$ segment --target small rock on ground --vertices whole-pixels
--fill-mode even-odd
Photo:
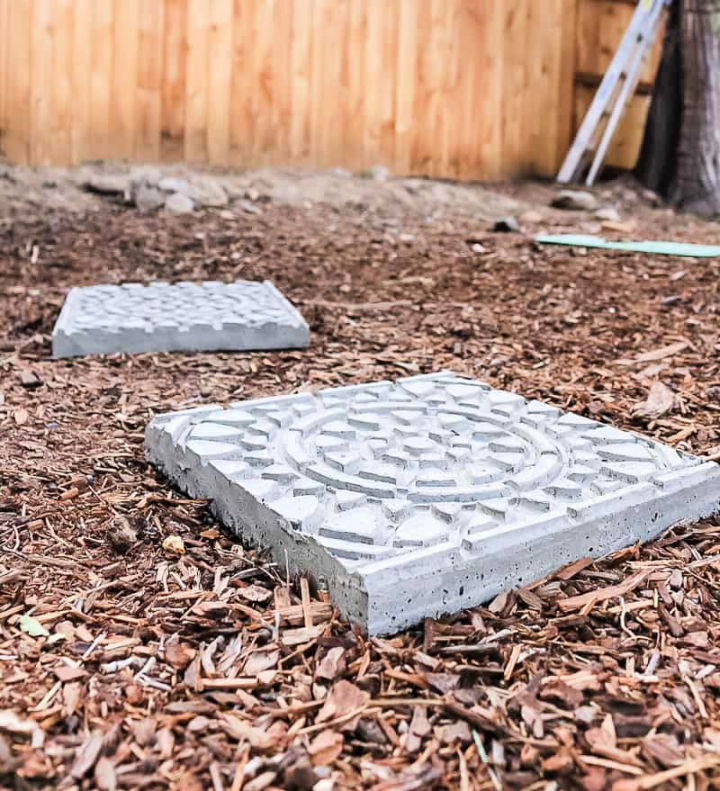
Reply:
[[[158,188],[164,191],[174,193],[180,193],[189,197],[191,197],[192,186],[188,180],[186,179],[169,176],[161,179],[157,184]]]
[[[215,180],[211,178],[201,177],[191,179],[190,183],[191,189],[190,197],[199,205],[210,207],[222,207],[227,205],[229,201],[227,193],[223,187]]]
[[[136,206],[141,212],[150,212],[164,205],[166,198],[166,194],[157,188],[142,183],[134,190],[133,199]]]
[[[563,190],[556,195],[551,202],[551,206],[561,209],[572,210],[595,211],[598,207],[598,202],[596,197],[591,193],[579,190]]]
[[[156,186],[162,177],[162,173],[158,167],[149,165],[140,165],[131,168],[129,175],[130,182],[134,185],[144,184],[150,186]]]
[[[544,218],[543,215],[536,211],[532,210],[529,210],[520,215],[520,221],[525,223],[532,224],[537,224],[543,222]]]
[[[621,221],[621,217],[618,211],[613,207],[603,207],[594,212],[594,218],[602,221],[619,222]]]
[[[388,180],[390,176],[390,172],[388,168],[382,165],[375,165],[369,169],[368,173],[370,178],[376,181],[384,182]]]
[[[107,195],[124,194],[129,191],[130,183],[129,179],[125,175],[105,174],[95,174],[83,183],[83,187],[88,191]]]
[[[175,192],[166,199],[164,205],[165,210],[175,214],[185,214],[192,213],[195,207],[195,205],[192,199],[186,195],[180,192]]]
[[[493,231],[500,232],[520,232],[520,227],[516,218],[512,216],[507,216],[499,219],[493,224]]]

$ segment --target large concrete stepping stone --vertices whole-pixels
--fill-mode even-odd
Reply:
[[[176,351],[257,350],[307,347],[309,340],[309,329],[302,316],[270,282],[237,281],[232,283],[210,282],[153,283],[147,286],[135,283],[74,288],[69,293],[53,331],[53,357],[58,358],[95,354]]]
[[[364,626],[370,634],[389,634],[431,617],[476,605],[505,590],[526,584],[582,556],[600,556],[654,536],[679,521],[699,519],[720,510],[720,467],[653,441],[447,372],[401,380],[240,402],[226,409],[210,406],[157,416],[146,429],[146,456],[192,497],[209,498],[217,515],[245,541],[270,549],[279,564],[326,581],[332,600],[345,617]]]

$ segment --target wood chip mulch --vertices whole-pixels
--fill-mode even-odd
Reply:
[[[689,451],[720,459],[720,263],[536,247],[527,235],[490,233],[467,217],[382,215],[358,207],[266,205],[259,216],[219,212],[182,220],[142,216],[118,206],[85,217],[57,214],[0,219],[0,328],[5,335],[0,352],[0,784],[1,788],[198,789],[240,791],[366,788],[382,791],[433,789],[698,789],[720,787],[720,522],[681,526],[653,543],[596,562],[586,559],[476,608],[387,639],[367,639],[338,618],[325,596],[230,537],[201,501],[187,500],[143,461],[143,429],[152,414],[182,406],[449,369],[624,427],[639,430]],[[293,299],[312,323],[313,347],[305,353],[148,355],[51,362],[47,340],[69,285],[129,280],[270,278]],[[716,242],[718,228],[659,212],[643,216],[640,236]]]

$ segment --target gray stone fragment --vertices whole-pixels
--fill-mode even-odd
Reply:
[[[155,210],[164,205],[166,198],[166,194],[157,188],[142,183],[133,190],[132,197],[133,201],[138,209],[142,212],[150,212]]]
[[[156,186],[162,177],[162,173],[158,167],[151,165],[139,165],[134,167],[130,170],[129,177],[130,182],[136,185],[141,184],[145,184],[149,186]]]
[[[598,209],[594,214],[595,218],[602,221],[619,222],[621,221],[621,217],[618,211],[613,207],[608,206]]]
[[[106,194],[110,195],[117,194],[124,195],[129,189],[130,185],[130,181],[127,176],[120,174],[94,174],[82,184],[86,190],[100,194]]]
[[[301,315],[270,282],[237,281],[233,283],[207,282],[197,284],[186,282],[171,285],[166,283],[113,285],[71,289],[53,331],[53,354],[54,358],[121,352],[243,350],[307,347],[309,340],[309,329]]]
[[[551,203],[552,207],[563,209],[572,210],[595,211],[598,207],[598,202],[596,197],[592,193],[579,190],[563,190],[554,197]]]
[[[158,188],[164,191],[173,193],[177,192],[189,197],[191,197],[192,188],[189,181],[185,179],[173,177],[163,177],[157,184]]]
[[[206,177],[195,177],[190,181],[191,191],[189,195],[198,205],[209,207],[223,207],[230,201],[225,190],[216,180]]]
[[[389,169],[386,166],[377,164],[373,166],[369,169],[368,174],[370,178],[376,181],[384,182],[389,179],[391,174]]]
[[[209,498],[217,515],[245,541],[269,549],[282,566],[326,580],[332,600],[346,618],[361,624],[372,634],[392,633],[431,617],[477,605],[500,592],[529,583],[580,557],[604,555],[639,541],[647,541],[675,523],[699,519],[720,510],[720,465],[683,454],[646,438],[446,372],[401,380],[240,402],[226,409],[211,406],[155,417],[146,430],[146,456],[192,497]]]
[[[493,230],[497,232],[520,232],[520,226],[516,218],[512,216],[507,216],[496,220],[493,226]]]
[[[176,192],[169,196],[165,201],[164,206],[165,210],[175,214],[185,214],[192,213],[194,209],[194,201],[189,197],[179,192]]]
[[[242,199],[236,202],[237,208],[244,212],[249,214],[258,215],[262,214],[262,209],[251,201]]]

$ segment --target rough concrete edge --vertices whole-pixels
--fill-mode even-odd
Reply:
[[[63,342],[71,344],[70,332],[71,320],[71,315],[76,306],[80,297],[81,287],[72,287],[66,297],[55,324],[52,333],[52,355],[53,359],[60,359],[68,357],[77,356],[75,352],[69,351],[62,352],[61,348]]]
[[[419,562],[393,569],[392,559],[372,562],[359,569],[368,598],[368,632],[372,635],[393,633],[416,624],[424,617],[438,617],[476,606],[500,593],[518,587],[509,583],[519,556],[535,555],[531,564],[532,578],[522,579],[522,586],[543,578],[567,563],[588,555],[598,559],[638,542],[647,543],[678,524],[693,523],[720,512],[720,464],[709,462],[686,471],[694,475],[689,485],[668,486],[665,492],[643,482],[631,488],[646,495],[629,506],[622,498],[615,501],[612,510],[596,514],[586,521],[576,522],[565,514],[555,514],[529,525],[516,525],[510,532],[500,527],[488,532],[487,545],[482,556],[463,564],[461,549],[454,553],[459,563],[451,563],[447,570],[458,577],[483,575],[489,578],[480,588],[471,589],[465,594],[451,595],[438,607],[431,609],[422,605],[389,623],[382,606],[390,602],[394,605],[409,593],[406,582],[421,591],[442,588],[441,579],[434,581],[435,571],[429,566],[424,576]],[[637,513],[644,509],[652,510],[654,505],[668,514],[654,521]],[[431,559],[432,551],[441,549],[433,546],[425,554]],[[646,524],[645,529],[637,529],[636,524]],[[384,583],[391,576],[392,583]]]
[[[294,575],[301,574],[326,584],[333,604],[343,616],[367,630],[367,597],[361,576],[346,567],[312,536],[297,531],[273,509],[243,489],[241,484],[233,482],[214,467],[211,460],[203,464],[164,431],[163,426],[166,421],[182,414],[203,418],[220,408],[213,406],[157,415],[145,429],[145,458],[164,473],[173,486],[191,495],[210,500],[210,509],[240,540],[263,551],[269,551],[274,561]],[[193,476],[205,472],[205,480],[196,487],[191,480]],[[254,519],[242,513],[243,509],[255,515]],[[230,497],[223,497],[223,488]]]
[[[305,331],[306,339],[305,346],[309,345],[309,335],[310,331],[307,322],[296,306],[269,280],[264,280],[263,283],[267,288],[283,306],[287,309],[288,313],[296,319],[296,323]]]

